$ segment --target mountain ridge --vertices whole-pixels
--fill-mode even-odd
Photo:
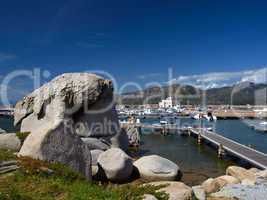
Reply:
[[[252,82],[242,82],[230,86],[226,86],[218,88],[203,89],[195,87],[191,85],[185,85],[177,84],[167,85],[160,87],[158,86],[146,88],[144,90],[140,91],[127,92],[119,95],[119,99],[122,104],[136,105],[145,104],[157,104],[160,100],[164,99],[169,96],[172,96],[183,105],[187,104],[198,105],[203,103],[203,97],[208,105],[245,105],[266,104],[266,99],[267,84],[261,83],[257,84]]]

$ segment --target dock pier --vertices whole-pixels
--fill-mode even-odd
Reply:
[[[267,154],[265,154],[261,152],[244,145],[225,137],[217,133],[199,128],[197,129],[192,128],[188,130],[191,132],[191,135],[196,135],[199,139],[199,137],[203,140],[205,140],[211,143],[216,146],[217,146],[218,150],[218,157],[222,157],[223,155],[227,153],[227,154],[232,155],[241,159],[244,160],[252,165],[262,169],[267,169]]]
[[[249,163],[253,166],[257,167],[261,169],[267,169],[267,154],[261,152],[232,140],[212,131],[208,131],[202,128],[179,128],[174,125],[160,126],[138,123],[132,123],[130,124],[136,127],[141,131],[142,128],[153,129],[161,130],[161,134],[166,135],[171,131],[175,131],[177,133],[184,135],[190,136],[194,136],[197,138],[197,142],[200,146],[205,140],[217,147],[218,157],[221,158],[226,154],[234,156]]]

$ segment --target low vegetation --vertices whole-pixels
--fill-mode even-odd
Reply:
[[[20,140],[22,144],[23,144],[25,140],[30,133],[31,132],[17,132],[16,135]]]
[[[143,186],[130,184],[120,185],[95,183],[88,183],[82,175],[60,164],[53,164],[25,157],[23,157],[18,159],[20,169],[8,175],[0,176],[0,200],[141,200],[144,194],[152,194],[160,200],[168,200],[168,195],[158,190],[164,186],[148,186],[150,185]],[[14,159],[14,154],[6,150],[1,150],[0,153],[1,158],[5,158],[5,160]]]
[[[6,161],[14,159],[16,159],[16,157],[13,151],[5,149],[0,149],[0,162],[2,161]]]

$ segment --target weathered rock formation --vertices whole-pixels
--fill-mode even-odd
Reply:
[[[123,128],[127,134],[129,142],[129,145],[135,147],[139,146],[140,144],[140,134],[138,128],[134,127],[136,126],[130,125],[125,125],[121,128]]]
[[[171,181],[176,180],[182,177],[178,177],[181,173],[179,168],[176,164],[169,160],[164,158],[157,155],[154,155],[150,156],[145,156],[141,158],[134,162],[134,166],[137,168],[141,177],[142,178],[149,181]]]
[[[29,156],[35,158],[49,161],[60,162],[68,165],[82,172],[88,177],[90,177],[91,166],[91,160],[90,151],[94,142],[87,142],[86,139],[81,140],[80,137],[86,138],[86,137],[95,139],[97,142],[106,141],[105,144],[112,146],[112,138],[116,136],[119,132],[119,125],[116,112],[113,108],[113,88],[111,82],[93,74],[83,73],[71,73],[59,76],[22,99],[15,107],[15,125],[21,124],[21,132],[32,132],[26,139],[19,153],[20,156]]]

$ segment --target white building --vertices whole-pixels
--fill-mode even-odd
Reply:
[[[161,101],[160,103],[159,101],[159,107],[162,108],[171,108],[175,106],[175,102],[173,98],[171,97],[170,97],[166,98],[166,99]]]

